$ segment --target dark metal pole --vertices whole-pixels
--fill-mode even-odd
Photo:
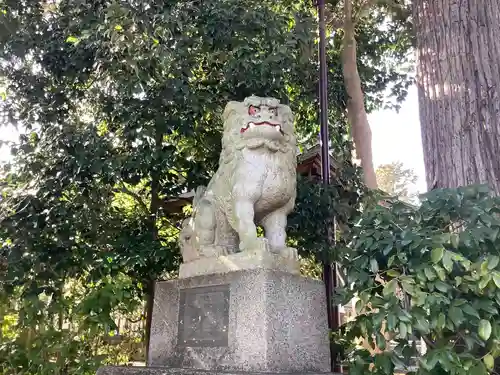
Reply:
[[[320,68],[319,87],[320,109],[320,128],[321,150],[322,180],[326,186],[330,183],[329,133],[328,124],[328,107],[327,72],[326,47],[325,16],[325,0],[318,0],[319,30],[319,58]],[[340,324],[338,306],[333,305],[332,297],[334,290],[337,286],[337,269],[335,264],[332,265],[328,260],[323,260],[323,276],[326,290],[328,323],[330,331],[337,330]],[[331,368],[332,372],[341,372],[342,370],[339,362],[337,346],[334,342],[330,342],[331,362]],[[332,228],[333,234],[330,239],[334,245],[335,235],[335,228]]]
[[[324,12],[325,0],[318,0],[319,26],[319,53],[320,67],[319,88],[320,110],[320,127],[321,149],[322,179],[324,184],[329,184],[330,176],[329,142],[328,119],[327,73],[326,51],[325,18]]]

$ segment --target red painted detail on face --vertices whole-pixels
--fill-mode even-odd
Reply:
[[[249,115],[253,116],[257,114],[260,110],[261,109],[252,105],[250,105],[248,111]]]
[[[280,125],[278,124],[272,123],[267,121],[264,121],[260,122],[254,122],[255,127],[256,126],[260,126],[265,125],[272,126],[274,127]]]

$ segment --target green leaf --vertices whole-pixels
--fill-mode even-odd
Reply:
[[[466,305],[462,306],[462,309],[464,312],[466,314],[477,318],[480,319],[480,316],[477,310],[473,308],[470,304],[464,304]]]
[[[385,338],[381,333],[377,332],[375,336],[376,340],[377,347],[382,350],[385,350],[386,346],[386,342],[387,342]]]
[[[453,269],[453,266],[452,253],[448,251],[446,251],[443,257],[443,267],[449,272],[447,273],[451,273]]]
[[[492,255],[488,257],[488,270],[492,270],[496,268],[498,265],[500,261],[500,257]]]
[[[500,227],[498,227],[494,229],[493,228],[490,236],[490,240],[493,242],[495,242],[498,238],[499,233],[500,235]]]
[[[438,289],[440,292],[447,293],[449,289],[449,286],[441,281],[439,280],[434,283],[434,284],[437,290]]]
[[[406,323],[402,322],[400,322],[399,325],[399,335],[401,339],[405,339],[407,337],[408,333],[407,327]]]
[[[384,256],[388,255],[390,253],[394,246],[392,242],[390,243],[384,248],[382,252]]]
[[[388,263],[388,267],[391,267],[393,265],[396,258],[395,254],[394,256],[393,254],[390,258],[389,256]]]
[[[428,293],[427,293],[420,291],[415,291],[415,292],[412,296],[412,303],[416,305],[414,306],[424,306],[426,303],[428,297]]]
[[[487,259],[483,261],[480,266],[480,275],[483,276],[488,275],[489,273],[488,265],[488,261]]]
[[[441,330],[444,329],[446,323],[446,319],[445,314],[441,312],[438,317],[436,324],[437,328]]]
[[[397,281],[398,280],[394,279],[385,284],[385,285],[383,289],[383,296],[385,297],[394,295],[396,291],[397,285]]]
[[[391,354],[391,359],[396,368],[405,368],[406,366],[406,362],[401,358],[393,351]],[[387,372],[390,374],[391,374],[391,372]]]
[[[430,371],[434,369],[438,362],[439,361],[440,353],[439,351],[430,351],[432,352],[428,352],[426,356],[422,359],[423,366],[426,370]]]
[[[486,320],[482,319],[479,323],[478,333],[480,338],[486,341],[490,338],[492,330],[492,327],[490,322]]]
[[[360,299],[356,301],[355,306],[355,310],[356,314],[358,314],[359,315],[363,309],[364,305],[363,301]]]
[[[477,345],[481,345],[482,343],[474,337],[465,335],[463,338],[465,342],[466,346],[469,351],[473,350],[473,348]],[[476,336],[477,338],[477,335]]]
[[[431,252],[431,261],[434,263],[438,263],[443,257],[444,252],[444,248],[440,247],[441,248],[434,248]]]
[[[437,275],[439,279],[440,280],[444,282],[447,278],[447,276],[446,272],[444,268],[437,265],[434,265],[433,268],[434,268]]]
[[[70,43],[75,44],[79,42],[79,39],[74,36],[68,36],[66,40],[67,43]]]
[[[451,239],[451,233],[439,233],[435,238],[434,240],[436,244],[442,245],[444,243],[450,243]]]
[[[488,371],[484,363],[482,362],[478,362],[474,367],[470,369],[469,373],[472,375],[487,375],[488,373]]]
[[[411,283],[405,280],[404,279],[401,283],[401,286],[403,290],[407,293],[411,295],[414,295],[415,293],[415,286]]]
[[[391,312],[388,314],[387,321],[387,327],[389,331],[393,331],[396,327],[397,323],[397,319],[396,315]]]
[[[453,306],[452,306],[449,311],[449,316],[451,320],[455,325],[457,327],[461,325],[465,320],[465,318],[461,309],[457,307]]]
[[[411,321],[411,316],[407,311],[403,309],[399,309],[397,315],[400,321],[407,323],[410,323]]]
[[[433,270],[433,269],[429,267],[425,267],[424,269],[424,273],[426,277],[429,281],[432,281],[436,279],[436,275]]]
[[[483,361],[485,365],[488,370],[492,370],[493,369],[495,365],[495,362],[494,357],[490,354],[488,354],[483,357]]]
[[[459,234],[457,233],[452,233],[450,237],[450,241],[453,248],[458,249],[459,245]]]
[[[391,269],[387,271],[387,275],[391,277],[398,277],[402,274],[398,271],[393,269]]]
[[[481,278],[481,279],[478,285],[479,289],[483,289],[488,285],[492,278],[492,275],[488,274]]]
[[[426,335],[430,333],[430,327],[429,322],[425,317],[421,316],[417,316],[416,321],[415,328],[423,334]]]
[[[377,368],[381,369],[381,371],[385,374],[392,374],[394,366],[390,357],[387,353],[383,353],[376,355],[374,358],[374,363],[376,367]]]
[[[379,269],[378,263],[376,259],[372,258],[370,261],[370,268],[373,273],[378,273]]]
[[[500,288],[500,273],[496,272],[495,271],[492,275],[493,280],[495,284],[498,287],[496,288]]]

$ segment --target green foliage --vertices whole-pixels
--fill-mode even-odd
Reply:
[[[128,318],[132,318],[131,312],[143,305],[137,293],[137,287],[133,285],[131,279],[119,273],[112,279],[106,276],[95,285],[75,280],[67,281],[62,289],[63,296],[56,298],[44,291],[38,295],[22,295],[16,300],[12,294],[8,295],[1,293],[0,298],[2,308],[0,315],[3,330],[0,348],[0,374],[15,374],[34,373],[38,374],[71,373],[92,374],[101,363],[122,363],[141,355],[144,330],[121,330],[119,339],[117,343],[115,318],[121,313],[127,313]]]
[[[367,208],[352,232],[353,238],[343,260],[349,286],[339,293],[339,297],[344,303],[355,297],[357,318],[342,327],[343,339],[351,343],[360,337],[367,338],[372,348],[376,346],[384,352],[372,356],[364,349],[351,347],[347,357],[350,362],[350,374],[365,374],[371,364],[373,374],[395,374],[395,368],[407,369],[413,356],[417,355],[415,344],[419,339],[425,341],[428,351],[418,361],[418,369],[413,372],[420,375],[463,374],[487,374],[493,370],[495,360],[500,354],[500,234],[500,199],[491,196],[486,186],[471,186],[457,189],[434,190],[423,196],[421,207],[415,207],[395,200]],[[392,342],[390,351],[386,338]]]
[[[376,170],[377,181],[379,189],[392,196],[399,198],[399,199],[413,204],[418,198],[418,194],[410,189],[414,187],[418,177],[412,169],[404,168],[403,162],[393,162],[393,163],[381,165]]]
[[[290,216],[288,222],[288,234],[301,255],[313,254],[318,261],[332,262],[339,256],[334,251],[340,244],[345,243],[345,239],[340,235],[350,227],[352,218],[358,216],[362,197],[365,192],[365,188],[361,181],[360,170],[346,160],[332,180],[331,184],[325,185],[318,181],[299,177],[297,189],[297,199],[295,209]],[[331,247],[334,240],[338,242],[337,246]]]
[[[174,212],[170,200],[200,184],[205,184],[217,165],[220,148],[221,112],[226,102],[254,94],[275,96],[290,104],[296,115],[297,131],[304,146],[315,142],[317,132],[317,65],[314,10],[310,2],[232,0],[184,1],[120,1],[84,0],[70,1],[0,0],[0,39],[1,125],[17,125],[24,134],[12,150],[13,162],[5,167],[1,177],[0,226],[0,299],[3,338],[0,347],[0,373],[25,375],[62,373],[91,374],[101,363],[125,363],[132,359],[132,351],[108,343],[119,318],[145,321],[142,311],[145,298],[151,298],[153,280],[174,275],[180,260],[175,240],[182,215]],[[340,161],[349,160],[349,141],[342,116],[345,101],[337,49],[329,50],[331,114],[333,146]],[[408,79],[369,61],[380,57],[363,51],[361,64],[373,67],[361,72],[371,104],[380,106],[380,95],[390,83],[404,84]],[[334,203],[318,185],[308,187],[319,199],[308,198],[307,190],[301,190],[298,210],[309,216],[306,234],[296,232],[296,240],[303,249],[312,234],[313,205],[323,201]],[[335,193],[344,205],[337,210],[347,216],[349,199],[358,200],[358,186],[349,182],[349,167]],[[372,41],[381,23],[376,20],[359,31]],[[124,340],[145,340],[133,331]]]
[[[300,272],[302,276],[314,279],[321,280],[323,275],[323,271],[322,264],[317,261],[316,257],[312,254],[307,254],[307,256],[299,258],[300,266]]]
[[[399,110],[401,101],[406,98],[408,88],[414,82],[409,76],[414,68],[412,48],[416,45],[411,16],[412,3],[408,0],[400,0],[394,1],[378,0],[376,1],[364,2],[352,1],[353,11],[356,25],[355,30],[357,43],[358,69],[361,79],[362,89],[366,100],[365,105],[368,112],[381,107]],[[331,70],[329,79],[335,82],[342,78],[342,69],[339,57],[343,37],[344,1],[336,0],[326,0],[327,25],[331,27],[330,41],[334,47],[335,56],[328,64],[336,67]],[[388,89],[393,100],[388,101],[381,89],[383,87]],[[365,59],[369,60],[371,64],[364,64]],[[364,77],[376,77],[368,80]],[[345,102],[346,98],[342,96],[342,101]],[[339,91],[343,95],[345,91]]]

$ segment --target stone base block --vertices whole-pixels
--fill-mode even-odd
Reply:
[[[286,272],[299,275],[300,271],[300,266],[298,260],[293,257],[286,257],[280,254],[276,254],[269,251],[255,250],[257,251],[248,251],[231,254],[226,256],[202,258],[186,263],[181,264],[179,272],[179,278],[185,278],[210,274],[214,274],[231,272],[243,270],[258,269],[266,269]]]
[[[154,367],[135,367],[113,366],[108,366],[99,369],[96,375],[244,375],[241,373],[233,372],[234,373],[228,372],[209,371],[201,370],[183,369]],[[295,375],[336,375],[332,373],[292,373]],[[263,375],[263,373],[250,373],[243,374],[245,375]],[[280,374],[272,374],[275,375],[292,375],[292,374],[282,373]]]
[[[330,371],[330,358],[325,290],[322,282],[279,271],[263,269],[255,269],[218,274],[214,274],[156,283],[148,366],[234,372],[322,373]]]

